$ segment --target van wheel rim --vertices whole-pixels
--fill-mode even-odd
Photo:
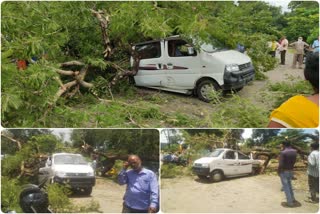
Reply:
[[[220,181],[222,178],[221,174],[219,173],[213,175],[213,179],[216,181]]]
[[[202,96],[207,99],[208,99],[208,97],[214,90],[213,86],[211,84],[207,84],[202,86],[200,91]]]

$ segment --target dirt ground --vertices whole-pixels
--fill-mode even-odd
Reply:
[[[121,186],[118,184],[110,180],[103,179],[98,177],[96,181],[96,184],[93,189],[92,193],[90,197],[79,197],[75,196],[71,198],[73,204],[77,205],[85,206],[85,205],[90,203],[91,199],[99,203],[100,207],[100,211],[104,213],[121,213],[122,210],[123,196],[124,195],[126,186],[125,185]]]
[[[316,213],[319,209],[319,204],[311,204],[304,201],[308,195],[306,177],[305,172],[298,176],[293,182],[295,198],[302,205],[294,208],[286,208],[281,206],[281,202],[285,202],[285,196],[281,189],[280,178],[276,175],[259,175],[228,179],[217,183],[211,183],[199,180],[197,177],[185,177],[173,179],[161,179],[161,211],[167,213]]]

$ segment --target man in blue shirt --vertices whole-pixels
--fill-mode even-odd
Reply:
[[[156,213],[158,209],[159,199],[159,188],[157,178],[154,172],[151,171],[142,167],[141,160],[137,155],[130,155],[127,162],[124,162],[123,167],[121,171],[118,176],[118,181],[120,185],[128,184],[125,193],[122,213]],[[129,165],[132,169],[128,170]]]
[[[312,45],[313,50],[314,49],[313,51],[315,52],[319,52],[319,38],[315,40],[314,41]]]

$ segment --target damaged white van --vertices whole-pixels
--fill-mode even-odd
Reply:
[[[258,172],[262,164],[262,161],[253,159],[252,155],[248,156],[239,151],[234,150],[226,148],[220,148],[216,149],[206,157],[203,157],[194,161],[192,168],[193,173],[197,175],[200,179],[204,179],[209,178],[211,181],[218,182],[227,177],[235,177],[242,176],[250,174],[254,174]]]
[[[254,79],[255,71],[250,58],[246,55],[234,50],[228,50],[216,47],[210,44],[202,44],[197,51],[193,45],[188,43],[178,36],[174,36],[163,39],[134,44],[133,48],[138,54],[141,60],[140,61],[137,74],[134,77],[135,85],[140,86],[188,94],[194,93],[203,101],[208,102],[212,100],[211,96],[213,90],[228,90],[232,89],[239,90]],[[133,67],[133,59],[131,64]]]

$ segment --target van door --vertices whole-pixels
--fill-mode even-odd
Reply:
[[[141,58],[139,65],[138,73],[134,77],[135,82],[137,86],[154,87],[159,87],[165,84],[164,81],[166,80],[165,71],[162,66],[163,62],[163,56],[164,48],[163,41],[153,41],[149,42],[135,45],[135,52],[136,50]]]
[[[238,174],[238,166],[239,164],[237,160],[235,151],[229,151],[231,150],[225,152],[227,153],[224,154],[222,162],[223,162],[223,170],[225,175],[228,176],[233,176]]]
[[[239,167],[239,173],[242,174],[248,174],[252,172],[252,162],[249,157],[249,156],[246,155],[240,152],[237,152],[238,160],[240,164]]]
[[[166,54],[165,52],[166,57],[164,62],[164,66],[166,70],[166,75],[168,87],[172,89],[177,89],[188,90],[193,89],[196,81],[199,78],[201,70],[200,65],[200,58],[198,53],[194,49],[193,53],[190,53],[190,50],[194,48],[184,40],[179,39],[175,40],[169,40],[165,41],[166,49]]]

